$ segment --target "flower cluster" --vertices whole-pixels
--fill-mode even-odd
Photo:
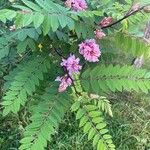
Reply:
[[[67,0],[65,3],[65,5],[75,11],[82,11],[86,9],[87,9],[87,4],[85,0]]]
[[[71,56],[66,59],[62,59],[62,61],[61,66],[65,68],[68,72],[71,77],[74,73],[78,73],[81,69],[83,67],[79,65],[80,58],[79,60],[79,58],[75,58],[75,55],[69,55]]]
[[[67,88],[67,87],[71,85],[72,83],[73,74],[75,73],[79,73],[80,69],[81,71],[82,66],[79,65],[79,63],[80,59],[75,57],[75,55],[71,55],[70,53],[70,56],[66,59],[62,59],[61,65],[68,74],[67,74],[62,77],[60,77],[58,76],[55,81],[57,81],[61,82],[59,86],[59,87],[58,91],[60,92],[64,92]]]
[[[107,27],[109,25],[111,25],[109,24],[113,21],[112,17],[107,17],[103,18],[99,24],[100,28]],[[103,33],[102,29],[96,29],[94,32],[96,39],[101,39],[106,36],[104,32]]]
[[[82,68],[81,64],[80,66],[79,63],[80,59],[75,57],[75,55],[71,55],[70,53],[70,56],[66,59],[62,59],[61,65],[64,69],[66,73],[64,76],[60,77],[58,76],[55,81],[57,81],[61,82],[59,86],[59,87],[58,91],[60,92],[64,92],[67,88],[68,87],[72,84],[73,80],[73,74],[78,73],[79,73],[79,72]],[[86,40],[80,44],[79,45],[79,52],[85,59],[86,60],[90,62],[96,62],[100,60],[98,58],[100,57],[101,53],[99,46],[94,39],[88,39]]]
[[[68,87],[73,83],[73,74],[78,73],[79,73],[82,68],[83,67],[79,64],[80,60],[81,59],[74,57],[76,56],[72,54],[71,53],[69,57],[65,59],[63,57],[61,64],[65,72],[65,75],[61,77],[59,76],[57,77],[55,81],[59,81],[60,83],[58,91],[60,92],[64,92],[67,88]],[[101,53],[99,45],[97,44],[95,39],[88,39],[79,44],[79,53],[83,56],[86,61],[91,62],[98,62],[101,55]],[[76,11],[85,10],[87,7],[86,1],[84,0],[67,0],[65,3],[66,6]],[[100,23],[100,28],[108,26],[112,21],[112,18],[110,17],[105,17]],[[106,36],[104,32],[101,29],[97,29],[94,31],[96,39],[101,39]]]
[[[61,82],[58,89],[58,92],[64,92],[67,88],[69,86],[72,84],[72,81],[70,77],[66,74],[67,75],[65,75],[61,77],[59,76],[54,80],[57,81]]]
[[[95,62],[99,61],[98,57],[99,58],[101,54],[101,52],[98,44],[95,43],[97,42],[93,39],[88,39],[86,40],[79,45],[79,52],[85,59],[86,60],[90,62]]]

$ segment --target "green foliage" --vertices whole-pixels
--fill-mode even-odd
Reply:
[[[29,38],[28,38],[22,42],[20,42],[17,46],[17,52],[20,53],[25,52],[28,47],[31,49],[33,50],[31,51],[35,51],[36,50],[36,46],[34,40],[33,40]]]
[[[88,135],[88,140],[93,140],[93,146],[98,148],[96,149],[99,150],[115,150],[115,146],[113,143],[111,138],[113,138],[108,134],[108,130],[106,127],[106,122],[104,121],[104,117],[102,112],[104,108],[100,109],[105,105],[101,105],[103,104],[99,102],[99,104],[98,106],[93,104],[89,101],[86,99],[89,97],[80,97],[78,101],[77,99],[76,102],[71,106],[72,111],[76,111],[76,119],[81,121],[80,122],[79,127],[81,127],[83,128],[83,132]]]
[[[128,34],[122,33],[117,33],[114,37],[114,42],[117,48],[118,48],[129,54],[131,54],[135,57],[140,57],[141,55],[145,56],[143,57],[148,59],[150,56],[150,48],[149,44],[145,43],[147,42],[142,39],[138,38],[137,38]]]
[[[28,98],[28,96],[32,96],[33,92],[35,92],[36,88],[36,86],[39,86],[40,84],[39,80],[43,80],[43,74],[47,72],[50,67],[50,62],[49,58],[42,56],[32,57],[27,63],[22,66],[19,66],[19,70],[17,67],[16,69],[13,73],[13,75],[11,75],[11,74],[7,77],[9,86],[7,91],[3,99],[2,106],[3,104],[4,108],[3,114],[6,115],[10,112],[13,111],[11,112],[17,113],[19,110],[21,105],[25,106],[24,105]],[[12,77],[13,76],[13,79]]]
[[[36,150],[38,149],[43,150],[47,145],[47,141],[51,140],[51,136],[55,134],[56,130],[58,127],[63,118],[71,103],[71,101],[67,93],[59,94],[57,92],[57,86],[55,86],[51,85],[51,87],[46,89],[46,91],[44,94],[44,95],[39,96],[39,101],[40,101],[38,105],[33,106],[31,115],[32,115],[30,119],[32,122],[25,128],[24,137],[20,142],[21,142],[20,150],[31,150],[29,149]]]
[[[7,9],[4,9],[0,10],[0,20],[5,23],[6,23],[6,20],[12,20],[17,14],[15,11]]]
[[[0,15],[0,20],[4,22],[6,22],[6,19],[11,20],[12,18],[16,18],[15,25],[16,23],[17,28],[20,28],[25,27],[31,24],[35,27],[35,29],[39,28],[40,26],[43,33],[45,35],[46,35],[50,32],[55,32],[59,29],[67,28],[70,30],[75,30],[78,36],[82,34],[83,34],[84,39],[88,33],[88,29],[91,30],[93,25],[89,25],[89,22],[85,21],[86,20],[82,21],[80,26],[76,26],[76,22],[79,21],[80,18],[78,17],[85,18],[91,18],[93,24],[94,22],[94,17],[97,16],[102,16],[103,13],[100,11],[89,11],[79,12],[75,13],[63,7],[62,6],[51,1],[45,0],[46,1],[40,0],[36,0],[36,3],[31,2],[22,0],[23,2],[26,6],[18,5],[14,5],[15,8],[21,9],[21,11],[17,11],[17,12],[11,10],[5,9],[6,10],[1,10],[0,13],[2,14],[2,18]],[[86,23],[87,28],[83,28],[83,24],[85,25]],[[9,13],[12,13],[13,15],[9,17]]]
[[[50,30],[55,31],[57,30],[60,25],[63,28],[67,26],[71,29],[73,29],[74,24],[73,19],[67,16],[68,12],[69,11],[61,6],[61,5],[54,3],[51,1],[36,0],[36,4],[29,1],[22,1],[24,2],[26,6],[16,5],[14,7],[21,9],[24,11],[28,11],[24,14],[18,13],[16,17],[16,23],[17,27],[22,27],[27,26],[32,23],[36,29],[41,26],[42,26],[43,34],[46,35]]]
[[[31,51],[35,51],[36,50],[36,46],[35,39],[36,41],[39,37],[39,35],[38,31],[37,31],[33,28],[29,28],[27,29],[19,29],[11,33],[6,32],[6,34],[4,34],[4,35],[0,37],[0,62],[4,60],[4,58],[7,58],[12,56],[13,55],[18,58],[19,55],[18,54],[26,52],[26,51],[28,47]],[[13,48],[15,49],[13,53],[12,47]],[[17,52],[16,50],[17,48]]]
[[[113,118],[110,101],[102,95],[113,92],[126,90],[130,92],[134,90],[138,92],[141,91],[147,93],[150,88],[150,73],[143,69],[136,69],[131,66],[126,66],[112,65],[113,61],[109,60],[109,65],[102,56],[102,62],[90,64],[81,58],[80,61],[83,71],[82,75],[76,74],[72,76],[72,89],[65,93],[58,93],[58,86],[52,83],[58,75],[68,74],[65,69],[60,67],[60,61],[72,53],[77,53],[79,44],[85,39],[90,39],[94,38],[94,31],[100,28],[99,23],[105,16],[109,16],[113,17],[113,22],[123,17],[131,7],[132,1],[128,0],[122,2],[106,0],[99,1],[97,0],[93,1],[87,0],[88,8],[86,11],[72,11],[71,9],[64,7],[65,3],[60,0],[23,0],[14,2],[10,7],[8,4],[0,10],[0,66],[2,66],[0,79],[1,87],[3,114],[4,116],[12,112],[19,115],[26,109],[28,118],[31,114],[30,121],[22,125],[24,132],[21,142],[20,150],[44,150],[47,146],[47,144],[55,134],[67,110],[71,109],[76,115],[76,120],[79,120],[79,126],[88,137],[88,140],[93,140],[93,147],[99,150],[116,150],[106,124],[107,114]],[[115,50],[120,49],[136,57],[143,56],[148,59],[150,55],[150,50],[149,45],[140,39],[133,35],[131,27],[143,18],[142,23],[148,18],[146,14],[137,14],[121,21],[111,28],[106,28],[102,31],[108,36],[104,40],[96,41],[102,48],[102,54],[106,53],[108,60],[110,56],[106,48],[110,43]],[[12,24],[16,25],[16,29],[9,31]],[[73,98],[74,104],[71,106]],[[59,88],[64,85],[62,83]]]
[[[129,91],[134,90],[138,92],[141,91],[147,94],[150,87],[150,82],[149,77],[150,79],[150,73],[143,69],[135,69],[134,67],[130,66],[126,66],[120,67],[118,64],[117,66],[109,65],[110,66],[100,65],[102,66],[98,66],[93,69],[88,69],[82,74],[81,79],[82,77],[81,82],[84,89],[89,92],[92,90],[93,92],[98,93],[101,91],[103,92],[107,92],[111,91],[113,92],[118,91],[122,92],[124,90]]]
[[[9,47],[10,49],[9,45],[10,45],[7,39],[2,37],[0,37],[0,52],[1,56],[0,54],[0,60],[5,57],[8,56],[9,52]]]
[[[113,113],[112,113],[110,101],[106,99],[108,98],[104,97],[100,96],[102,97],[97,98],[95,101],[100,110],[101,110],[106,113],[110,115],[112,117],[113,117]]]

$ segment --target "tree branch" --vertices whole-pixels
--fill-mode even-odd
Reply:
[[[113,23],[108,25],[109,26],[102,27],[101,29],[109,28],[117,24],[131,16],[137,13],[145,8],[145,7],[150,5],[150,4],[148,4],[146,5],[141,7],[137,10],[130,13],[128,13],[122,18]]]

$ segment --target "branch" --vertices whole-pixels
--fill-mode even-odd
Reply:
[[[59,49],[55,49],[54,47],[54,49],[58,56],[64,59],[66,58],[59,52]]]
[[[76,94],[80,96],[83,95],[79,92],[78,91],[74,83],[74,80],[69,74],[66,67],[63,67],[64,72],[66,73],[71,80],[72,82],[72,84],[74,88]],[[59,52],[59,50],[54,48],[54,49],[58,56],[59,56],[64,59],[66,58]]]
[[[141,7],[137,10],[130,13],[127,13],[124,17],[113,23],[108,25],[108,26],[103,27],[100,29],[103,29],[111,27],[117,24],[131,16],[137,13],[145,8],[145,7],[150,5],[150,4],[148,4],[146,5]]]

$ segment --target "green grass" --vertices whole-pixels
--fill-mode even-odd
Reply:
[[[150,98],[139,95],[134,93],[132,94],[124,93],[117,97],[113,100],[113,108],[114,116],[112,120],[110,122],[110,129],[112,134],[114,138],[114,140],[118,150],[150,150],[150,102]]]
[[[135,93],[129,94],[131,93],[118,93],[117,96],[113,94],[110,94],[109,99],[111,100],[114,118],[107,118],[107,123],[108,121],[110,131],[117,149],[118,150],[150,150],[150,100],[149,96],[146,97],[143,95]],[[75,117],[73,113],[68,112],[65,117],[54,137],[53,137],[51,142],[49,142],[47,150],[93,150],[91,142],[87,141],[87,137],[83,134],[81,129],[78,129],[78,121],[75,121]],[[17,150],[19,145],[19,140],[22,134],[23,128],[26,122],[24,118],[25,113],[24,111],[20,117],[14,116],[10,116],[6,118],[2,118],[0,115],[0,150]]]
[[[0,118],[0,150],[17,150],[18,145],[19,147],[20,132],[19,133],[20,129],[19,131],[18,119],[15,117],[3,118],[1,115]]]

